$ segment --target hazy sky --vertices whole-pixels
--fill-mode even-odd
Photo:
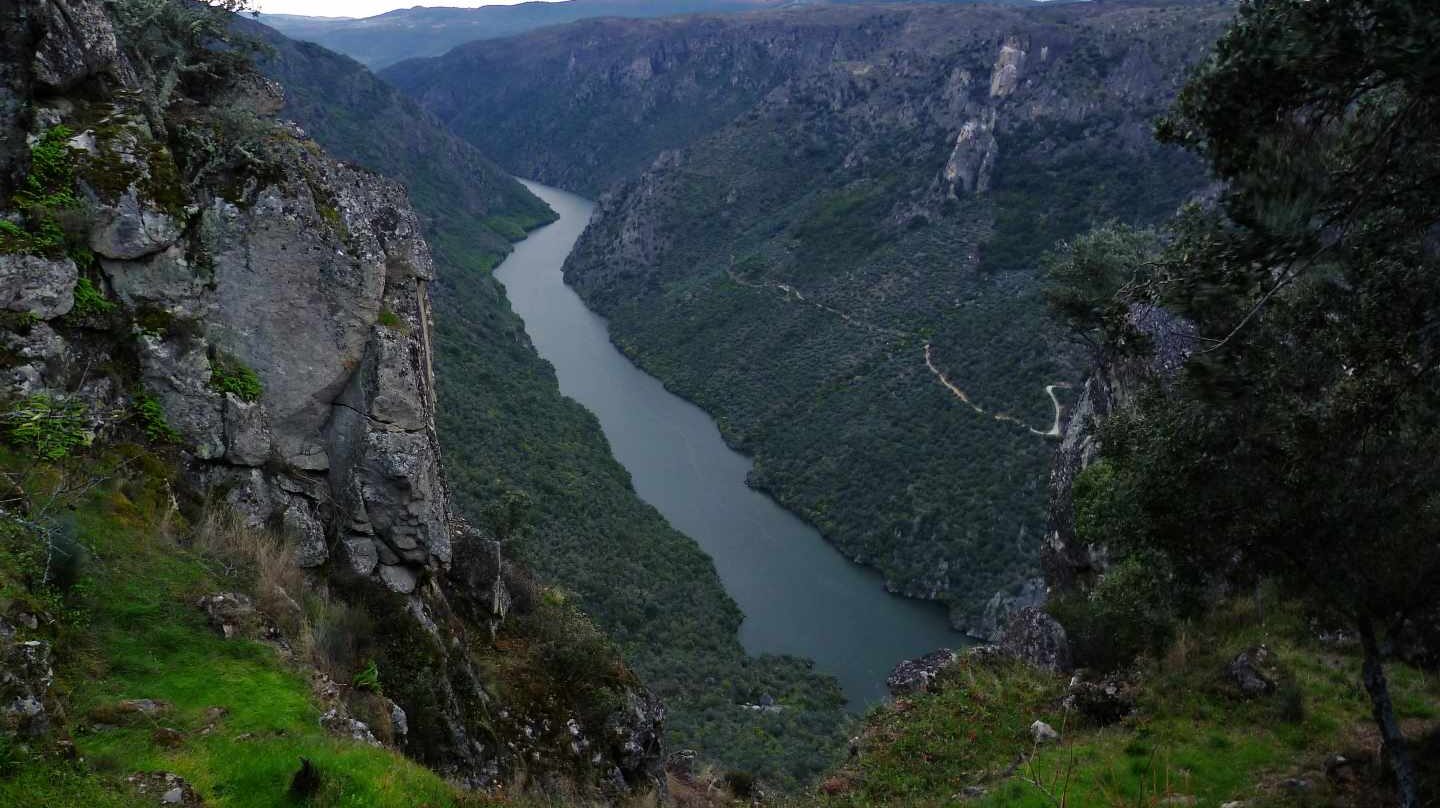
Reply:
[[[258,0],[255,4],[260,11],[267,13],[341,17],[360,17],[371,16],[395,9],[416,6],[442,6],[475,7],[485,5],[510,5],[525,0]]]

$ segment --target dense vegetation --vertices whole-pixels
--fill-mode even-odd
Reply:
[[[547,32],[512,43],[478,43],[430,64],[393,70],[423,102],[469,82],[456,101],[433,102],[471,140],[580,187],[611,176],[586,162],[621,133],[558,112],[565,97],[643,121],[642,134],[618,146],[623,160],[639,160],[636,143],[683,137],[688,105],[710,100],[720,108],[756,100],[730,123],[657,160],[641,177],[613,188],[566,268],[567,279],[610,320],[612,339],[641,365],[715,415],[728,441],[757,457],[753,482],[809,521],[851,556],[880,568],[899,592],[948,601],[960,626],[993,594],[1033,575],[1043,522],[1044,488],[1053,411],[1045,386],[1077,379],[1076,352],[1045,317],[1037,269],[1048,245],[1110,218],[1139,224],[1164,218],[1204,183],[1198,161],[1152,142],[1149,120],[1165,109],[1185,67],[1217,30],[1223,11],[1182,6],[1122,6],[1013,13],[997,9],[822,10],[746,23],[600,23]],[[1030,50],[1014,91],[990,91],[998,46],[1010,36]],[[993,166],[986,180],[965,174],[959,131],[981,132],[970,160]],[[572,81],[555,58],[576,47],[592,69]],[[606,54],[584,51],[588,34],[618,30]],[[544,141],[522,140],[517,134],[557,122]],[[547,80],[553,85],[522,101],[516,89]],[[655,72],[642,83],[625,72],[643,61]],[[737,77],[720,90],[711,85],[727,69]],[[500,56],[515,55],[519,66],[507,73]],[[676,42],[698,40],[707,44],[685,52]],[[964,391],[974,406],[963,403],[944,381]]]
[[[672,748],[694,748],[725,765],[751,771],[772,782],[792,783],[809,777],[832,761],[840,736],[842,698],[834,681],[816,674],[807,663],[791,658],[747,658],[736,637],[742,615],[724,591],[709,557],[634,494],[627,471],[613,458],[594,415],[559,393],[553,369],[536,355],[494,276],[480,268],[447,267],[447,281],[435,294],[437,371],[440,394],[439,420],[451,485],[461,508],[508,539],[507,548],[545,580],[561,584],[619,644],[646,683],[665,701],[668,710],[667,739]],[[491,508],[514,492],[524,492],[529,503],[523,520]],[[762,713],[742,708],[768,694],[785,707],[781,713]]]
[[[1103,463],[1086,471],[1089,483],[1076,493],[1077,528],[1140,563],[1131,585],[1159,606],[1204,607],[1194,592],[1210,580],[1271,576],[1333,623],[1350,627],[1364,652],[1363,680],[1403,807],[1425,804],[1384,666],[1389,654],[1432,654],[1438,628],[1434,594],[1440,582],[1440,543],[1436,538],[1436,452],[1440,447],[1440,383],[1436,369],[1435,313],[1440,304],[1440,264],[1434,238],[1440,215],[1435,176],[1440,100],[1440,24],[1423,4],[1392,0],[1307,2],[1243,3],[1238,19],[1185,90],[1160,133],[1202,155],[1225,186],[1216,205],[1190,208],[1172,222],[1159,253],[1139,263],[1119,253],[1092,265],[1087,284],[1117,361],[1147,344],[1130,338],[1131,311],[1156,305],[1185,317],[1195,328],[1194,353],[1170,384],[1155,384],[1102,428]]]

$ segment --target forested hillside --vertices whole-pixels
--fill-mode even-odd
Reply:
[[[472,43],[440,59],[397,65],[386,74],[458,132],[516,170],[586,191],[607,187],[594,222],[567,265],[567,279],[611,322],[612,338],[641,365],[715,414],[727,439],[758,458],[753,482],[813,523],[849,555],[883,570],[896,590],[949,602],[962,626],[992,595],[1035,575],[1054,410],[1047,387],[1062,399],[1079,374],[1072,345],[1045,320],[1037,282],[1043,254],[1055,243],[1109,218],[1137,224],[1162,219],[1206,184],[1197,160],[1151,140],[1151,125],[1232,11],[1227,6],[1193,3],[1128,3],[1017,10],[990,7],[820,8],[741,17],[579,23],[508,41]]]
[[[286,87],[286,114],[294,115],[319,142],[356,161],[407,182],[433,248],[440,276],[432,287],[438,430],[446,451],[446,469],[458,507],[477,524],[504,535],[507,547],[545,582],[559,585],[613,637],[642,678],[666,701],[669,742],[775,782],[796,782],[829,764],[841,740],[843,698],[833,680],[816,674],[800,659],[747,657],[736,636],[742,615],[724,590],[709,558],[634,494],[628,475],[614,458],[593,415],[560,393],[552,367],[537,355],[490,270],[509,250],[510,241],[554,216],[545,205],[465,143],[437,126],[428,114],[372,76],[361,64],[312,44],[291,42],[268,30],[259,30],[273,49],[261,66]],[[768,694],[785,710],[763,713],[742,708]]]

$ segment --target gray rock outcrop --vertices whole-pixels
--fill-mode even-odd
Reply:
[[[986,642],[998,642],[1007,624],[1015,613],[1028,607],[1043,607],[1047,598],[1047,588],[1043,579],[1037,578],[1026,579],[1015,589],[996,592],[987,603],[980,616],[965,628],[967,636]]]
[[[54,259],[29,255],[0,255],[0,306],[9,311],[29,314],[45,321],[68,313],[73,305],[73,293],[78,277],[76,265],[68,258]]]
[[[1278,686],[1278,675],[1273,666],[1272,652],[1265,645],[1259,645],[1247,649],[1239,653],[1225,668],[1225,675],[1237,690],[1240,695],[1246,698],[1254,698],[1274,693]]]
[[[296,127],[262,118],[281,107],[279,87],[241,69],[226,87],[176,87],[169,107],[127,66],[102,0],[22,0],[0,6],[0,191],[25,172],[26,140],[62,123],[73,131],[74,192],[85,201],[74,225],[96,255],[94,266],[40,256],[0,255],[0,307],[9,312],[0,331],[9,391],[83,403],[96,438],[154,441],[178,458],[177,500],[228,505],[247,527],[275,532],[288,546],[305,579],[373,622],[376,662],[384,672],[387,700],[363,721],[338,711],[326,726],[364,744],[381,737],[455,782],[479,788],[494,783],[505,759],[528,759],[531,749],[504,748],[487,722],[495,696],[473,653],[511,608],[499,543],[467,527],[453,512],[436,435],[429,287],[435,272],[419,221],[399,184],[327,156]],[[664,707],[653,695],[635,686],[608,716],[590,716],[597,738],[579,762],[628,786],[657,785]],[[34,733],[47,726],[48,646],[0,639],[0,718],[12,732]],[[222,636],[263,638],[284,649],[276,619],[243,593],[208,595],[196,604]],[[103,316],[69,317],[82,271],[106,304]],[[180,106],[200,145],[175,135],[168,116]],[[172,791],[180,785],[147,776],[146,786]],[[195,149],[214,162],[194,172]]]
[[[950,649],[940,649],[925,656],[899,663],[888,676],[885,683],[891,695],[900,696],[929,691],[932,684],[944,670],[950,667],[959,659],[959,655]]]
[[[1073,667],[1068,637],[1062,625],[1047,613],[1037,608],[1031,607],[1019,611],[1012,618],[1001,637],[1000,648],[1003,653],[1037,668],[1054,672],[1068,672]]]
[[[51,694],[54,678],[49,643],[37,640],[21,641],[0,637],[0,737],[17,737],[23,739],[34,739],[48,734],[56,718],[57,707]]]
[[[1062,431],[1062,439],[1051,467],[1047,531],[1041,550],[1041,564],[1050,589],[1061,591],[1087,587],[1108,568],[1109,558],[1107,547],[1084,544],[1075,533],[1072,490],[1076,477],[1100,456],[1099,426],[1115,409],[1125,407],[1149,382],[1171,379],[1194,350],[1195,330],[1191,323],[1155,306],[1136,306],[1128,313],[1129,326],[1146,339],[1151,353],[1102,362],[1088,377]]]

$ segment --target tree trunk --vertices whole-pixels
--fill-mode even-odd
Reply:
[[[1420,808],[1417,777],[1409,753],[1404,735],[1395,716],[1383,668],[1372,620],[1366,615],[1357,622],[1364,653],[1362,673],[1363,683],[1371,698],[1373,717],[1380,730],[1385,752],[1389,758],[1396,781],[1400,799],[1400,808]]]

